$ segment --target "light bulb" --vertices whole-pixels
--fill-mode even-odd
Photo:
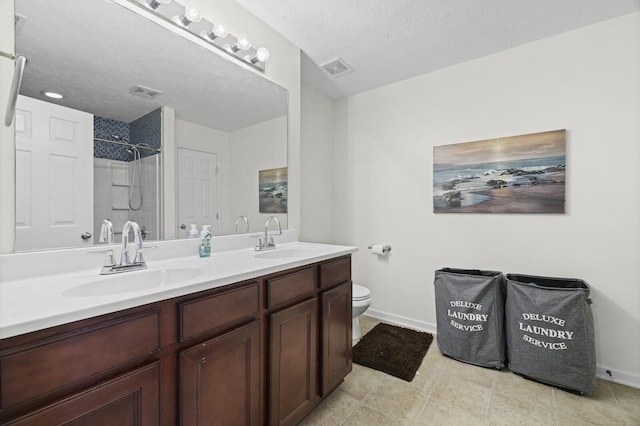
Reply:
[[[210,41],[214,41],[217,37],[224,38],[229,34],[225,27],[221,24],[217,24],[212,27],[212,29],[208,31],[202,31],[200,34],[202,37]]]
[[[190,3],[185,6],[185,11],[184,16],[191,22],[199,22],[202,18],[202,17],[195,4],[191,3]]]
[[[228,35],[228,31],[224,25],[219,23],[219,24],[214,25],[212,32],[218,37],[224,38]]]
[[[248,50],[251,46],[251,44],[246,34],[242,34],[237,37],[237,39],[236,43],[233,48],[234,52],[236,52],[239,50]]]
[[[256,55],[252,57],[249,55],[245,56],[244,59],[252,64],[256,64],[257,62],[261,62],[265,63],[268,59],[270,55],[270,53],[268,49],[263,47],[257,49],[256,54]]]
[[[186,27],[193,22],[198,22],[203,18],[194,3],[190,3],[185,6],[185,10],[183,15],[174,17],[173,21],[182,26]]]
[[[265,62],[269,59],[270,55],[270,51],[267,48],[261,47],[257,49],[256,56],[257,60],[264,63]]]
[[[160,5],[161,4],[167,4],[171,2],[173,0],[146,0],[146,3],[147,7],[153,10],[156,10]]]

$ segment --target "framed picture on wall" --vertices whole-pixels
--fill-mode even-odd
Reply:
[[[435,213],[550,213],[565,214],[566,130],[559,130],[463,143],[435,146],[433,150],[433,204]]]
[[[287,213],[288,187],[288,171],[287,167],[264,170],[259,171],[259,213]]]

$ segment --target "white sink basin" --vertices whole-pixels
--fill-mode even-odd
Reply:
[[[303,257],[308,256],[312,256],[319,253],[318,249],[307,247],[302,246],[302,247],[299,246],[294,248],[278,248],[267,251],[262,252],[258,252],[253,256],[257,258],[268,259],[282,259]]]
[[[157,270],[158,269],[127,272],[107,276],[68,289],[63,292],[63,295],[73,297],[81,297],[104,296],[126,293],[144,290],[157,289],[181,284],[186,281],[195,278],[204,273],[204,269],[184,267],[186,268],[176,268]]]

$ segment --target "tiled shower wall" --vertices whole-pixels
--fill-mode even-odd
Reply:
[[[94,146],[94,230],[95,242],[98,243],[102,221],[108,217],[113,223],[116,243],[121,241],[121,230],[126,220],[134,220],[148,232],[146,236],[146,240],[157,240],[159,233],[159,208],[158,204],[159,182],[159,156],[152,151],[140,149],[141,160],[134,160],[133,155],[127,152],[125,147],[120,145],[95,141]],[[94,137],[113,140],[112,135],[116,135],[133,144],[161,148],[161,111],[159,109],[129,123],[94,116]],[[136,168],[136,174],[131,205],[136,210],[130,209],[129,196],[133,174],[134,164]]]

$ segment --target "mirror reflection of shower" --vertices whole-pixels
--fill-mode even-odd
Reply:
[[[118,142],[122,142],[125,144],[126,150],[132,157],[132,173],[129,190],[128,204],[130,209],[134,211],[137,211],[141,209],[143,204],[143,195],[144,191],[142,187],[143,181],[139,176],[144,172],[141,170],[137,170],[143,168],[143,163],[140,161],[141,157],[138,145],[132,144],[117,135],[111,135],[114,140]],[[134,207],[133,198],[136,186],[136,183],[138,188],[138,196],[139,202],[137,203],[137,207]],[[144,147],[151,148],[145,144],[139,144],[140,147]]]
[[[115,243],[121,242],[121,231],[123,224],[130,220],[136,221],[144,232],[143,237],[149,240],[161,239],[160,216],[160,158],[162,139],[162,116],[160,110],[156,110],[130,123],[94,115],[94,227],[98,236],[100,230],[96,227],[106,218],[110,218],[113,224]]]

